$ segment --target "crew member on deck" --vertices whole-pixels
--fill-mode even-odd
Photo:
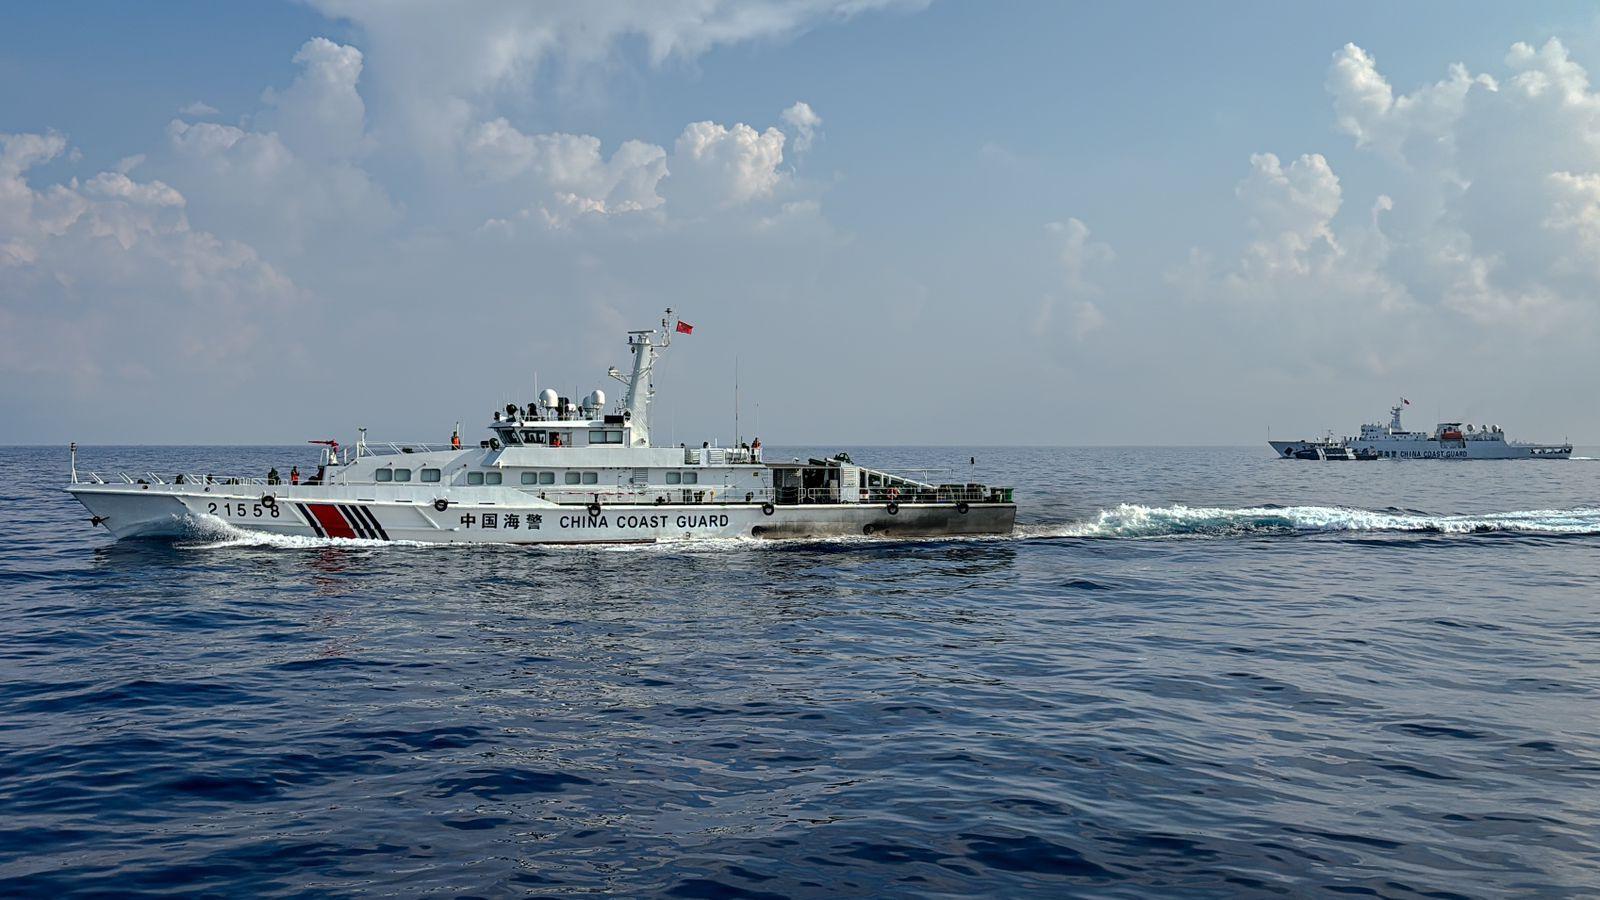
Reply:
[[[300,474],[296,465],[291,468],[290,479],[291,485],[299,485],[300,481]]]
[[[267,483],[270,485],[276,485],[281,483],[280,475],[279,474],[275,467],[271,467],[267,476]]]
[[[759,437],[755,437],[750,446],[754,461],[760,461],[761,455],[761,448],[762,446]]]
[[[452,449],[461,449],[461,441],[459,432],[453,432],[451,439],[451,445]]]

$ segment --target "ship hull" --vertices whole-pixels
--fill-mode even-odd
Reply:
[[[312,538],[423,543],[579,544],[646,543],[724,538],[803,539],[850,537],[897,538],[1007,534],[1014,528],[1016,504],[991,502],[878,504],[838,503],[779,505],[753,503],[611,504],[597,508],[540,501],[447,502],[441,511],[430,498],[362,497],[366,492],[343,486],[275,486],[261,491],[229,486],[86,484],[67,488],[116,538],[175,537],[202,532],[221,523],[249,532]]]
[[[1375,441],[1353,440],[1343,444],[1351,450],[1376,453],[1382,459],[1508,460],[1513,459],[1566,459],[1572,455],[1571,445],[1537,445],[1484,440],[1454,441],[1420,440],[1394,441]],[[1293,459],[1297,451],[1314,446],[1314,441],[1268,441],[1277,456]]]

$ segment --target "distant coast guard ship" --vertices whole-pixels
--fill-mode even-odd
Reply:
[[[1387,425],[1363,424],[1359,435],[1336,440],[1268,441],[1279,457],[1306,459],[1567,459],[1574,450],[1570,443],[1550,444],[1509,441],[1500,426],[1479,426],[1457,422],[1438,423],[1432,433],[1408,431],[1402,426],[1401,415],[1409,401],[1402,398],[1400,404],[1391,407],[1391,419]]]
[[[705,538],[887,537],[998,534],[1012,531],[1016,513],[1011,489],[972,483],[939,483],[860,466],[842,452],[829,459],[765,461],[758,438],[748,447],[659,447],[651,445],[652,372],[674,335],[693,331],[669,310],[657,329],[628,332],[632,374],[608,373],[628,386],[621,403],[612,408],[598,389],[576,403],[547,389],[523,408],[513,404],[493,413],[489,437],[474,448],[462,448],[458,432],[448,447],[368,443],[362,433],[352,449],[324,440],[320,467],[302,483],[296,470],[289,479],[187,474],[78,474],[74,444],[69,492],[116,537],[180,535],[217,519],[240,529],[283,535],[384,541],[516,543],[633,543]]]

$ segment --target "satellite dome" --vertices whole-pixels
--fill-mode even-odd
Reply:
[[[546,389],[539,394],[539,401],[542,406],[549,408],[554,408],[558,402],[559,398],[557,393],[552,389]]]
[[[601,390],[598,389],[593,391],[589,398],[589,405],[593,407],[603,407],[606,402],[606,394]]]

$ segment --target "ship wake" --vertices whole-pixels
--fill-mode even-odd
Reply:
[[[1270,506],[1231,508],[1178,505],[1164,506],[1122,504],[1112,509],[1102,510],[1089,520],[1066,524],[1019,526],[1017,536],[1041,538],[1145,538],[1357,533],[1406,533],[1461,534],[1504,533],[1539,535],[1600,535],[1600,508],[1546,509],[1467,515],[1439,515],[1403,510],[1376,511],[1334,506]]]

